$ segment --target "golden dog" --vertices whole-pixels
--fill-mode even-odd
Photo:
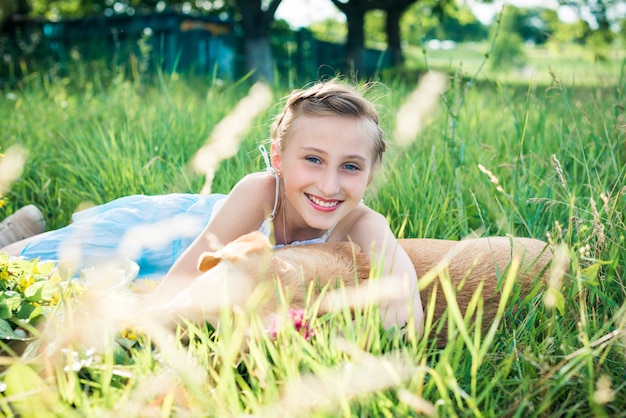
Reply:
[[[243,236],[217,251],[203,253],[199,260],[198,268],[203,274],[167,304],[165,311],[194,320],[218,321],[220,308],[235,305],[244,306],[259,284],[279,282],[291,308],[305,307],[308,289],[312,288],[316,297],[325,286],[333,287],[340,282],[347,289],[355,289],[356,283],[369,279],[371,264],[365,254],[348,242],[283,247],[275,250],[262,234],[255,232]],[[435,301],[434,321],[442,317],[448,305],[440,286],[441,277],[449,277],[460,309],[463,315],[473,295],[482,282],[483,324],[489,324],[495,316],[500,298],[499,288],[514,257],[519,258],[519,269],[515,280],[523,298],[536,280],[545,281],[552,254],[549,245],[540,240],[524,238],[492,237],[459,241],[430,239],[403,239],[399,241],[413,262],[419,279],[435,272],[435,279],[419,292],[426,311],[431,300]],[[277,311],[280,297],[269,297],[261,305],[258,312],[262,315]],[[446,325],[442,324],[439,341],[445,343]],[[331,305],[321,303],[320,313],[332,309]],[[430,295],[436,290],[436,295],[432,300]]]

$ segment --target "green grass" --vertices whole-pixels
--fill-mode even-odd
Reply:
[[[523,50],[525,55],[522,64],[508,71],[501,71],[484,68],[479,74],[477,78],[513,84],[527,85],[530,81],[545,85],[551,83],[552,79],[551,72],[555,72],[564,83],[580,86],[596,86],[601,85],[611,87],[618,83],[626,55],[619,46],[607,47],[604,52],[604,59],[599,61],[594,59],[593,51],[587,46],[570,44],[566,46],[548,45],[525,46]],[[409,45],[405,48],[406,64],[408,68],[422,69],[426,67],[454,72],[460,69],[467,74],[474,74],[484,62],[486,54],[492,49],[489,41],[481,43],[461,43],[451,50],[431,50]]]
[[[454,79],[432,121],[407,148],[391,143],[381,171],[365,201],[386,216],[398,236],[461,239],[469,234],[530,236],[565,245],[572,262],[557,295],[563,302],[555,308],[545,306],[543,288],[524,300],[516,296],[515,288],[492,333],[469,329],[462,319],[451,316],[451,329],[462,329],[469,339],[453,333],[446,348],[436,349],[429,341],[382,330],[374,307],[357,313],[354,323],[347,311],[314,319],[315,300],[307,311],[316,334],[308,341],[291,326],[271,339],[254,314],[254,306],[223,320],[218,331],[190,324],[169,342],[155,330],[137,338],[107,337],[96,352],[88,352],[89,345],[72,338],[64,347],[76,351],[77,358],[40,354],[26,358],[3,357],[5,390],[0,393],[0,410],[3,415],[40,416],[205,416],[397,416],[418,415],[413,404],[423,398],[427,411],[442,416],[625,416],[626,407],[626,290],[623,265],[626,254],[624,214],[626,207],[626,146],[624,113],[626,78],[618,75],[612,85],[577,85],[557,71],[544,83],[509,84],[484,76],[470,85]],[[3,215],[31,202],[42,208],[51,229],[65,225],[75,209],[85,202],[100,203],[132,193],[199,192],[203,181],[186,166],[190,158],[248,89],[245,82],[226,85],[165,75],[153,83],[117,77],[102,82],[97,75],[50,79],[33,74],[15,90],[3,92],[0,102],[1,153],[15,143],[27,148],[29,155],[23,176],[10,187]],[[256,146],[266,138],[274,107],[256,121],[236,156],[221,163],[212,191],[227,192],[244,173],[264,168]],[[399,79],[389,79],[372,93],[381,111],[383,126],[392,133],[395,111],[413,86]],[[494,174],[503,192],[478,167],[479,163]],[[106,295],[113,312],[119,302],[114,295]],[[274,87],[276,98],[286,94],[288,87]],[[81,358],[83,367],[67,371]]]

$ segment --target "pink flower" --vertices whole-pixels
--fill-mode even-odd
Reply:
[[[289,309],[287,313],[288,318],[293,324],[295,329],[308,341],[311,336],[315,335],[314,329],[310,327],[309,321],[304,318],[305,309]],[[268,329],[268,331],[273,338],[275,338],[280,330],[283,329],[282,318],[275,316],[273,320]]]

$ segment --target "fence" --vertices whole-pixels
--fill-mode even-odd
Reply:
[[[4,58],[4,71],[0,71],[0,77],[13,77],[18,75],[22,66],[34,67],[55,63],[63,67],[73,59],[93,60],[104,59],[112,65],[128,62],[131,56],[137,58],[142,64],[153,68],[158,67],[168,72],[181,71],[210,72],[216,69],[224,76],[232,76],[235,71],[236,40],[232,23],[209,17],[193,17],[170,13],[149,15],[100,17],[54,22],[33,20],[13,23],[4,33],[0,45],[0,53]]]
[[[13,22],[4,27],[0,42],[0,55],[3,61],[0,71],[0,81],[10,81],[19,78],[25,69],[65,67],[73,60],[95,60],[104,59],[111,67],[124,64],[133,58],[143,69],[158,68],[167,72],[190,72],[198,74],[208,74],[227,79],[237,78],[245,72],[242,35],[233,21],[207,16],[193,16],[171,13],[160,13],[148,15],[99,17],[54,22],[39,20]],[[289,74],[309,80],[328,73],[345,72],[345,45],[318,41],[308,30],[302,29],[297,31],[275,30],[270,33],[270,40],[278,74]],[[371,73],[375,70],[389,66],[389,60],[383,51],[367,49],[364,72]]]

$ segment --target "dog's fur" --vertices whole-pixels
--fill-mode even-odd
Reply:
[[[273,251],[268,240],[260,233],[255,232],[243,236],[215,252],[206,252],[200,257],[198,268],[203,274],[188,288],[181,292],[169,305],[177,315],[182,315],[194,320],[218,320],[216,308],[231,304],[244,305],[254,289],[260,284],[278,280],[292,308],[304,307],[309,286],[313,280],[314,297],[327,285],[333,286],[335,281],[340,281],[348,289],[355,287],[355,282],[366,280],[370,277],[370,261],[359,249],[347,242],[284,247]],[[550,247],[543,241],[525,238],[492,237],[459,241],[428,239],[405,239],[399,241],[413,262],[418,277],[424,277],[435,268],[437,277],[419,292],[425,309],[433,291],[439,287],[435,296],[434,320],[441,318],[447,307],[447,302],[438,283],[445,274],[449,274],[459,307],[463,315],[478,286],[482,281],[483,313],[483,324],[489,324],[495,316],[500,296],[499,287],[513,258],[518,257],[520,261],[517,282],[522,296],[526,294],[535,280],[545,280],[552,255]],[[261,314],[276,311],[279,301],[276,296],[266,300],[260,310]],[[439,338],[445,341],[445,323]],[[324,312],[326,305],[321,304],[320,312]]]

